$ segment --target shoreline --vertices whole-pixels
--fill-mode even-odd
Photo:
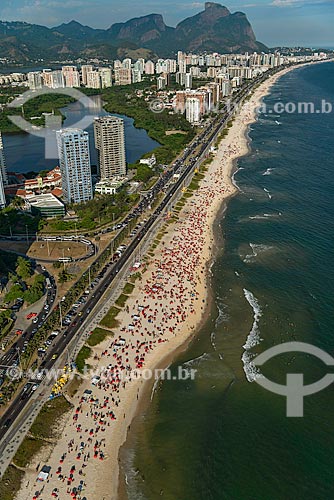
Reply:
[[[237,160],[250,152],[248,132],[250,124],[256,122],[258,106],[273,84],[283,75],[299,66],[284,69],[261,84],[233,119],[233,125],[219,143],[217,152],[210,164],[198,188],[179,213],[178,218],[167,230],[142,277],[142,281],[136,284],[128,302],[128,308],[136,311],[136,303],[148,294],[147,305],[154,321],[153,330],[149,331],[150,326],[141,318],[140,322],[146,325],[145,350],[151,343],[156,343],[148,353],[143,368],[153,370],[157,367],[164,367],[186,349],[210,314],[210,292],[209,287],[210,275],[209,270],[219,249],[212,250],[216,245],[214,230],[215,223],[222,208],[230,197],[235,195],[239,190],[232,182]],[[131,379],[126,387],[118,387],[117,396],[119,403],[113,408],[116,418],[103,439],[103,458],[101,462],[96,460],[87,461],[84,478],[86,485],[85,494],[91,500],[99,500],[104,497],[113,499],[123,494],[121,470],[119,466],[120,456],[132,432],[131,427],[135,418],[141,414],[142,408],[148,400],[148,388],[153,386],[153,380]],[[82,430],[78,431],[70,416],[63,435],[46,459],[54,474],[59,464],[59,457],[70,449],[69,441],[83,440],[87,437]],[[86,414],[82,425],[95,425],[89,415],[88,402],[81,402],[81,395],[85,389],[91,389],[100,399],[110,394],[110,386],[92,387],[89,376],[83,382],[79,390],[80,395],[72,398],[73,404],[77,406],[80,419]],[[36,489],[36,483],[24,489],[23,484],[27,481],[33,484],[36,479],[36,465],[34,459],[25,476],[16,500],[27,500]],[[165,291],[157,299],[162,302],[157,309],[156,294],[147,291],[147,284],[156,279],[157,268],[163,262]],[[105,359],[105,351],[110,356],[109,350],[113,343],[108,339],[93,349],[97,360],[87,360],[95,369],[113,361]],[[66,486],[54,476],[45,487],[45,494],[57,487],[62,492],[66,493]],[[121,335],[126,339],[127,354],[134,342],[133,334],[123,326]],[[189,269],[188,283],[181,282],[178,275],[180,264],[179,258],[183,261],[184,270]],[[157,342],[157,333],[154,325],[162,325],[161,320],[173,329],[169,333],[167,329]],[[181,296],[184,301],[180,312],[173,307],[168,307],[171,297],[179,300]],[[122,310],[120,314],[121,325],[125,325],[130,321],[129,312]],[[74,463],[75,455],[65,459],[64,473],[68,473],[68,463]],[[161,312],[164,308],[173,310],[170,321]],[[95,403],[94,408],[100,417],[101,407]],[[189,234],[188,246],[184,246],[183,238]],[[195,243],[201,242],[197,249],[202,254],[197,256]],[[182,322],[176,315],[182,313]],[[98,434],[100,428],[92,433]],[[199,308],[194,305],[204,304]],[[165,260],[161,260],[161,252]]]
[[[215,261],[220,249],[218,245],[219,240],[224,243],[224,236],[218,237],[214,230],[217,223],[222,218],[230,199],[238,194],[239,190],[238,186],[234,182],[234,175],[238,170],[238,161],[243,157],[251,153],[251,139],[249,135],[251,125],[257,121],[259,115],[257,109],[261,104],[265,96],[269,94],[271,87],[285,74],[299,67],[295,67],[286,68],[266,81],[256,89],[252,95],[252,99],[259,91],[262,95],[257,98],[253,109],[254,119],[245,125],[242,138],[245,142],[245,149],[244,153],[237,156],[232,160],[230,180],[235,190],[233,193],[223,199],[221,203],[220,209],[218,208],[212,224],[213,242],[215,249],[207,263],[207,270],[209,270]],[[135,437],[140,424],[139,420],[144,414],[148,408],[152,400],[153,392],[156,391],[149,380],[138,403],[137,408],[130,426],[129,426],[126,439],[119,450],[118,457],[119,467],[118,490],[117,500],[128,500],[128,496],[126,490],[126,477],[122,465],[122,458],[124,459],[128,450],[132,448],[135,441]],[[192,335],[168,357],[162,360],[156,367],[166,369],[185,351],[195,339],[201,329],[209,319],[214,303],[214,299],[211,287],[209,287],[211,274],[207,272],[206,279],[208,288],[207,297],[209,300],[201,321]],[[248,103],[246,101],[236,116],[238,116]],[[219,148],[224,139],[216,146]],[[225,138],[228,139],[229,131]]]
[[[213,232],[213,250],[211,254],[211,258],[207,263],[207,273],[205,274],[207,285],[207,303],[203,313],[202,318],[195,330],[184,342],[165,358],[159,362],[155,369],[168,369],[182,353],[186,352],[192,343],[196,340],[199,332],[208,321],[215,306],[214,296],[212,292],[211,279],[212,275],[210,270],[216,259],[221,249],[218,245],[218,241],[224,241],[222,236],[218,238],[215,232],[216,227],[219,221],[227,209],[227,203],[229,199],[238,194],[238,190],[225,199],[217,213],[212,226]],[[117,500],[128,500],[128,496],[126,490],[126,480],[125,467],[123,466],[128,450],[133,448],[140,423],[139,421],[146,411],[153,400],[154,394],[159,385],[158,383],[156,389],[149,379],[144,387],[131,423],[128,429],[126,439],[119,449],[118,458],[119,468],[118,487]]]

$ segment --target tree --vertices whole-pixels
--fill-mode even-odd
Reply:
[[[59,274],[58,280],[60,284],[64,283],[71,280],[72,278],[72,276],[67,270],[63,269]]]
[[[25,280],[32,276],[33,272],[32,268],[31,263],[30,261],[22,257],[18,257],[17,262],[16,273],[21,279]]]
[[[19,208],[21,207],[25,204],[24,200],[20,197],[19,196],[15,196],[12,201],[12,206],[17,207],[15,208]]]
[[[22,286],[19,284],[14,284],[11,288],[9,292],[5,295],[4,300],[6,302],[12,302],[16,300],[18,298],[22,297],[24,292]]]
[[[39,274],[35,276],[34,280],[33,285],[29,287],[30,288],[26,290],[23,295],[24,299],[28,304],[32,304],[39,300],[44,294],[44,276]]]
[[[10,310],[0,311],[0,331],[2,331],[8,323],[8,321],[11,317],[11,312]]]

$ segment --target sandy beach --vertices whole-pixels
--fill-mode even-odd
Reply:
[[[167,366],[172,355],[193,336],[203,319],[207,304],[208,294],[207,270],[212,258],[214,243],[213,227],[215,219],[223,203],[238,191],[231,181],[236,159],[248,153],[248,126],[256,120],[256,108],[278,78],[293,68],[287,68],[265,81],[254,93],[237,114],[227,135],[222,139],[198,189],[181,210],[175,223],[169,224],[161,241],[148,261],[147,266],[125,306],[118,316],[119,327],[115,329],[115,336],[106,340],[94,349],[94,355],[88,362],[99,378],[94,386],[91,381],[93,374],[88,374],[72,400],[75,409],[66,416],[62,437],[52,449],[46,449],[34,459],[26,473],[16,500],[46,499],[52,497],[62,499],[113,500],[118,498],[119,472],[119,450],[126,440],[128,429],[138,409],[139,402],[147,390],[151,390],[158,377],[153,370],[158,366]],[[36,465],[51,465],[51,473],[48,482],[37,483]],[[88,389],[92,394],[83,394]]]

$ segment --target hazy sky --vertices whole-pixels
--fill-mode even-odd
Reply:
[[[20,20],[49,26],[55,26],[63,22],[67,22],[73,19],[93,27],[105,28],[116,22],[120,22],[136,17],[151,13],[161,13],[167,25],[175,26],[179,21],[204,9],[204,2],[196,2],[189,0],[124,0],[0,0],[0,20]],[[270,46],[287,44],[314,45],[334,46],[334,0],[232,0],[225,5],[233,12],[242,11],[246,13],[254,29],[257,39]]]

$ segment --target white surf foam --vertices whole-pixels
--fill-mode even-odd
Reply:
[[[253,382],[257,377],[261,375],[259,371],[252,361],[254,356],[249,351],[254,347],[259,344],[262,340],[260,336],[260,332],[258,324],[260,319],[262,315],[262,310],[258,301],[251,291],[243,289],[245,297],[247,301],[252,308],[253,312],[253,322],[251,330],[249,334],[243,347],[245,350],[242,357],[244,371],[249,382]]]
[[[264,176],[271,175],[272,171],[273,173],[274,168],[267,168],[266,170],[262,175]]]
[[[272,199],[272,196],[270,192],[265,188],[262,189],[267,193],[269,199]]]
[[[242,167],[240,167],[233,173],[232,178],[232,182],[235,187],[240,191],[240,189],[238,185],[235,180],[235,176],[239,171],[245,169]]]
[[[215,332],[212,332],[210,337],[212,348],[213,346],[214,350],[216,350],[215,337]]]
[[[252,220],[264,220],[268,217],[265,214],[263,215],[249,216],[249,219]]]
[[[216,305],[218,309],[218,316],[215,322],[215,327],[216,329],[219,325],[220,324],[225,321],[228,321],[229,317],[226,311],[226,306],[222,303],[216,302]]]
[[[246,255],[242,262],[248,263],[255,259],[257,256],[261,255],[261,254],[273,249],[274,247],[269,245],[259,244],[249,243],[249,247],[250,246],[252,250],[252,254],[251,254]]]
[[[189,367],[195,366],[199,365],[202,361],[208,360],[210,357],[211,356],[207,353],[203,353],[202,355],[196,358],[195,358],[183,363],[184,366]]]

